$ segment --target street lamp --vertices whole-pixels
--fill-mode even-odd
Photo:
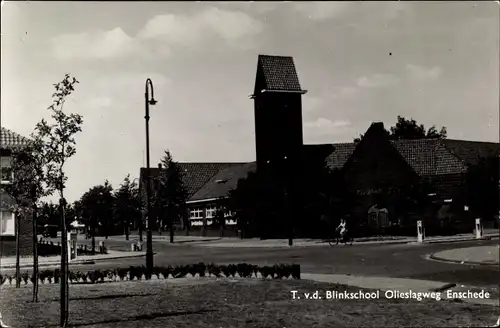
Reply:
[[[158,102],[154,98],[154,92],[152,80],[148,78],[145,85],[145,117],[146,139],[146,190],[147,212],[147,234],[146,257],[146,268],[148,273],[152,273],[153,265],[152,233],[151,214],[151,190],[150,167],[150,160],[149,137],[149,105],[154,105]],[[149,93],[149,85],[151,92],[151,98],[150,100]]]

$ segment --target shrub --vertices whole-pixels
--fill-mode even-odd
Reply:
[[[221,272],[226,278],[235,277],[236,273],[242,278],[258,277],[259,272],[264,279],[270,277],[276,279],[289,278],[290,276],[294,279],[300,279],[300,265],[296,264],[289,265],[285,264],[277,264],[273,266],[258,266],[245,263],[224,265],[217,265],[212,263],[207,265],[201,262],[196,264],[160,267],[154,267],[153,272],[159,280],[161,275],[165,280],[171,276],[174,278],[184,278],[188,273],[194,277],[198,274],[199,277],[204,277],[208,271],[208,276],[222,277]],[[131,266],[128,268],[123,268],[103,270],[93,270],[86,273],[68,271],[68,278],[71,283],[101,283],[108,279],[109,281],[126,280],[127,274],[130,280],[142,280],[143,274],[147,280],[151,278],[144,266]],[[46,281],[49,283],[59,283],[60,277],[60,272],[58,268],[53,270],[44,270],[39,273],[38,278],[43,285]],[[0,286],[8,280],[10,285],[15,276],[0,274]],[[26,285],[29,281],[34,282],[36,278],[26,272],[21,277]]]
[[[210,277],[212,275],[218,278],[221,276],[221,267],[216,265],[212,263],[207,266],[207,270],[209,274]]]

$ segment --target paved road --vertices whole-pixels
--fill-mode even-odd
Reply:
[[[496,267],[478,266],[472,266],[432,261],[425,259],[425,255],[444,250],[463,247],[493,245],[498,244],[497,240],[481,241],[458,242],[446,244],[422,244],[371,245],[355,244],[353,246],[278,248],[212,248],[178,245],[173,246],[165,242],[158,242],[154,244],[155,254],[155,266],[187,264],[199,262],[224,264],[244,262],[256,264],[295,263],[301,264],[301,272],[316,273],[343,274],[421,279],[453,282],[459,284],[498,288],[499,284],[500,269]],[[132,265],[141,265],[145,264],[145,258],[133,258],[129,259],[111,260],[90,265],[72,266],[72,270],[79,271],[108,268],[125,267]],[[110,246],[116,242],[109,241]],[[12,269],[5,272],[13,272]]]

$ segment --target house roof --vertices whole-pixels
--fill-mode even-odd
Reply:
[[[224,197],[228,195],[231,190],[236,188],[239,180],[247,177],[248,173],[256,171],[256,162],[252,162],[229,167],[224,169],[223,169],[216,174],[191,197],[190,201],[194,201]]]
[[[224,169],[241,165],[245,163],[233,163],[229,162],[221,163],[200,163],[178,162],[179,165],[183,173],[183,182],[187,189],[189,199],[214,176],[219,172]],[[150,173],[152,178],[158,176],[160,172],[160,168],[150,168]],[[146,169],[142,167],[140,171],[141,182],[144,182]]]
[[[263,76],[264,89],[275,91],[302,91],[297,74],[293,59],[292,57],[282,56],[259,55],[258,60],[258,70],[257,74],[259,74],[259,69]]]
[[[466,164],[469,165],[477,164],[480,158],[494,157],[500,155],[500,143],[458,140],[449,139],[445,139],[441,141],[444,146]]]
[[[3,149],[21,148],[29,145],[31,140],[21,135],[6,128],[2,127],[1,126],[0,133],[0,148]]]
[[[500,155],[500,143],[439,139],[416,139],[414,140],[401,140],[391,141],[391,143],[418,175],[423,176],[463,173],[467,170],[467,165],[475,164],[480,157],[496,156]],[[332,145],[337,149],[326,158],[327,167],[341,169],[353,153],[358,143],[339,143]]]
[[[500,155],[500,144],[496,143],[464,141],[460,140],[419,139],[415,140],[403,140],[391,141],[391,143],[415,172],[421,176],[431,176],[466,172],[468,164],[474,164],[478,157],[495,156]],[[183,172],[183,181],[188,190],[189,201],[200,201],[227,196],[230,190],[236,188],[239,179],[246,177],[248,173],[255,171],[256,167],[256,162],[244,163],[194,163],[180,162],[179,164]],[[322,153],[330,147],[334,147],[334,151],[327,155],[325,161],[327,166],[332,169],[341,169],[353,153],[358,143],[340,143],[321,145],[304,145],[307,154]],[[159,175],[159,168],[151,168],[152,177]],[[144,168],[141,168],[141,182],[144,176]]]

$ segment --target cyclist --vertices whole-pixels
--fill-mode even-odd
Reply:
[[[346,221],[345,219],[341,219],[341,221],[339,225],[336,229],[336,231],[339,231],[340,229],[340,236],[341,240],[345,241],[345,239],[347,232]]]

